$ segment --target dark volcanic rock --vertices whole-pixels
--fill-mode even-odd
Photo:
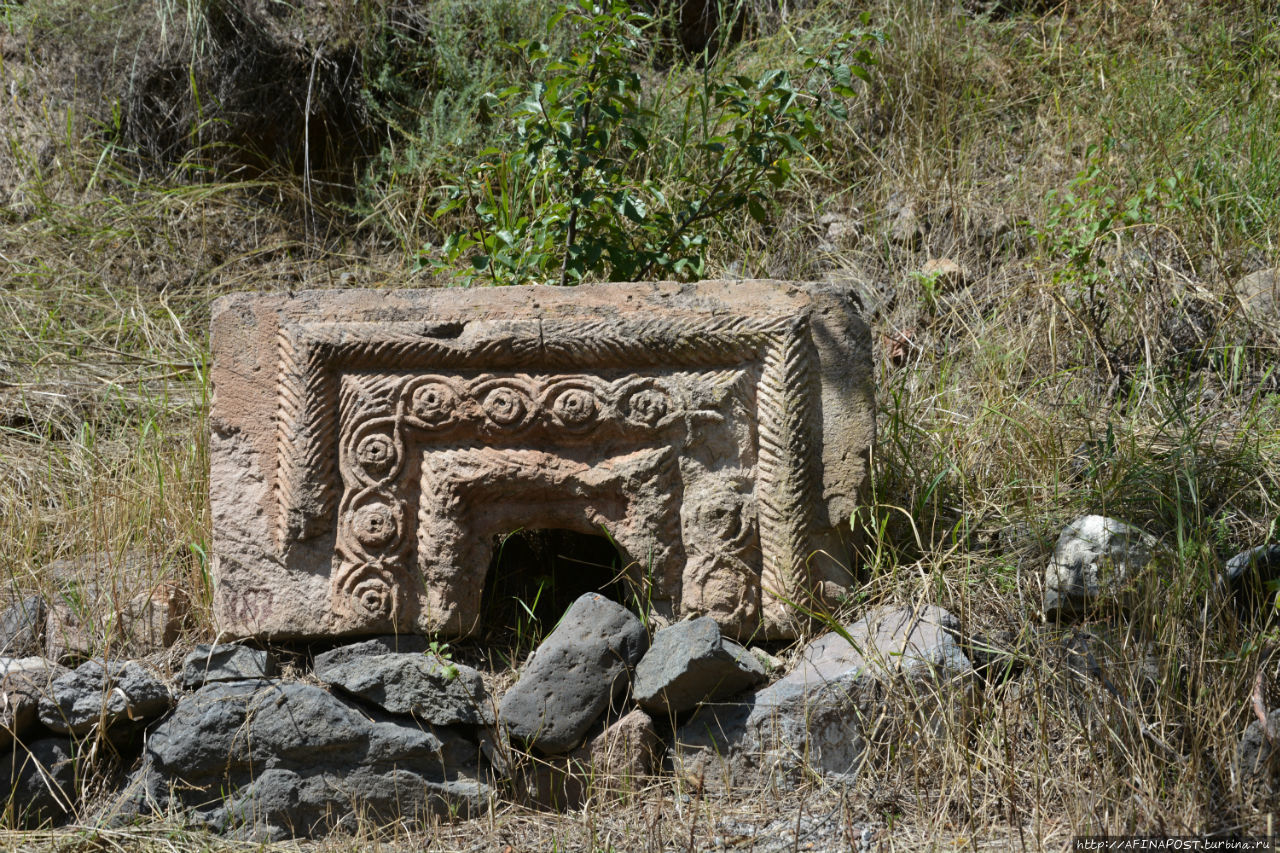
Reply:
[[[390,654],[359,658],[324,668],[323,679],[332,686],[376,705],[389,713],[410,715],[433,725],[492,725],[494,721],[493,707],[479,672],[468,666],[439,660],[434,656],[419,654]]]
[[[182,686],[191,690],[209,682],[260,679],[274,676],[276,672],[276,660],[269,651],[231,644],[212,645],[202,644],[184,658],[181,679]]]
[[[1280,543],[1257,547],[1237,554],[1226,562],[1221,581],[1240,607],[1248,612],[1256,611],[1275,594],[1269,592],[1271,584],[1280,578]]]
[[[90,660],[50,684],[49,694],[40,698],[39,720],[52,731],[64,734],[81,735],[89,732],[100,723],[106,726],[125,720],[137,721],[156,717],[168,709],[171,699],[167,686],[138,663],[111,661],[105,667],[98,660]]]
[[[513,739],[549,754],[565,753],[579,745],[590,727],[627,688],[629,669],[639,661],[647,646],[647,634],[639,619],[624,607],[598,594],[590,593],[577,599],[565,613],[560,623],[522,667],[518,681],[502,698],[497,717]]]
[[[408,654],[421,654],[428,651],[429,643],[424,636],[413,634],[377,636],[355,643],[342,646],[314,655],[313,670],[318,678],[325,679],[327,668],[358,659],[397,653]]]
[[[55,820],[72,810],[77,800],[77,761],[69,738],[44,738],[24,744],[18,744],[0,764],[0,783],[4,788],[17,825],[31,827]]]
[[[210,683],[179,703],[171,716],[151,732],[143,765],[120,809],[126,815],[156,807],[185,809],[192,818],[214,829],[268,838],[318,835],[366,816],[379,821],[422,819],[429,814],[477,814],[488,797],[488,787],[479,780],[476,744],[447,728],[432,729],[401,720],[370,716],[353,703],[312,685],[263,680]]]
[[[704,701],[729,697],[764,681],[767,675],[759,661],[739,645],[722,637],[717,623],[709,617],[700,617],[670,626],[657,632],[651,647],[637,666],[633,694],[639,705],[652,713],[661,715],[689,710]]]
[[[788,773],[804,765],[810,770],[843,775],[857,772],[865,746],[864,726],[884,713],[907,715],[920,697],[932,704],[943,691],[911,689],[891,691],[888,705],[882,704],[883,684],[929,680],[938,685],[970,675],[973,668],[955,638],[956,619],[940,608],[929,606],[915,610],[908,608],[877,611],[846,627],[847,638],[839,633],[826,634],[805,648],[799,665],[781,679],[736,702],[706,704],[676,733],[675,768],[687,777],[705,778],[710,784],[729,779],[745,781],[776,771]]]

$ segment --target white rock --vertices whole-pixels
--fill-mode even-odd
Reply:
[[[1139,529],[1118,520],[1098,515],[1086,515],[1075,519],[1061,533],[1052,558],[1046,569],[1043,611],[1048,618],[1079,613],[1098,603],[1101,598],[1118,596],[1126,582],[1134,577],[1150,560],[1157,546],[1157,540]]]

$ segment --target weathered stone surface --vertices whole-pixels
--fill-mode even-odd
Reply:
[[[636,668],[633,696],[639,705],[654,714],[665,715],[689,710],[704,701],[730,697],[766,680],[766,673],[760,661],[736,643],[722,638],[718,624],[706,616],[670,626],[657,632],[652,645]]]
[[[1237,775],[1245,789],[1255,789],[1259,788],[1275,790],[1280,779],[1280,709],[1268,712],[1266,729],[1260,719],[1252,719],[1243,733],[1236,755]]]
[[[801,767],[833,774],[857,773],[865,746],[864,727],[886,713],[902,715],[918,710],[910,707],[937,695],[937,690],[900,689],[883,709],[876,706],[883,700],[876,686],[891,682],[930,680],[935,686],[970,676],[973,669],[954,636],[955,618],[940,608],[928,606],[917,609],[882,609],[846,627],[852,642],[837,633],[826,634],[804,649],[799,665],[789,674],[740,701],[705,705],[677,731],[673,762],[678,773],[713,784],[731,784],[758,777],[758,773],[789,772]]]
[[[431,725],[492,725],[494,721],[493,707],[479,672],[466,665],[439,660],[435,656],[420,654],[388,654],[354,659],[348,662],[325,667],[321,677],[332,686],[376,705],[391,714],[410,715]]]
[[[854,245],[862,235],[863,231],[862,224],[855,214],[840,212],[829,212],[819,217],[818,224],[825,229],[825,247],[829,250],[841,246]]]
[[[1220,583],[1244,611],[1255,611],[1265,604],[1269,613],[1269,603],[1274,597],[1273,583],[1280,578],[1280,544],[1261,546],[1236,554],[1226,562]]]
[[[66,673],[66,669],[41,657],[0,658],[0,749],[7,749],[15,739],[25,740],[38,723],[39,698],[49,693],[52,682]]]
[[[588,761],[592,772],[613,786],[637,785],[654,771],[661,744],[653,719],[641,709],[635,709],[607,727],[583,747],[580,757]]]
[[[886,227],[886,235],[894,243],[912,249],[918,248],[923,238],[924,232],[924,227],[913,205],[909,204],[900,207],[894,212]]]
[[[80,735],[88,733],[101,723],[104,728],[124,720],[137,721],[155,717],[167,710],[172,699],[166,684],[135,661],[108,661],[105,667],[100,661],[91,660],[51,682],[48,694],[40,697],[39,720],[51,730],[63,734]]]
[[[597,795],[635,793],[654,772],[661,749],[661,743],[652,718],[641,709],[634,710],[605,727],[580,747],[565,756],[524,760],[515,770],[510,780],[516,801],[548,809],[568,809],[577,807],[589,790]]]
[[[647,647],[647,634],[639,619],[624,607],[598,594],[586,594],[572,604],[554,630],[520,669],[519,680],[501,699],[497,717],[512,739],[548,754],[566,753],[579,745],[589,728],[628,687],[629,671],[641,658]]]
[[[18,658],[42,654],[44,650],[44,639],[46,608],[43,598],[34,595],[24,597],[13,602],[0,613],[0,654]]]
[[[920,270],[919,275],[932,281],[934,286],[939,292],[952,291],[960,289],[969,285],[972,279],[969,269],[965,266],[951,258],[940,258],[927,261]]]
[[[181,679],[182,686],[188,689],[197,688],[209,682],[269,678],[276,674],[276,657],[267,650],[251,648],[233,644],[221,644],[217,645],[201,644],[184,658]]]
[[[139,656],[174,644],[190,620],[191,602],[188,592],[176,583],[164,582],[148,593],[133,598],[124,614],[126,644],[124,648],[131,654]]]
[[[787,604],[851,586],[848,520],[864,488],[874,423],[869,334],[851,297],[834,287],[761,281],[429,291],[338,291],[223,298],[214,306],[211,466],[216,620],[228,635],[284,639],[377,633],[465,634],[475,629],[495,538],[519,528],[608,532],[655,606],[673,615],[710,615],[729,636],[789,636],[797,627]]]
[[[85,659],[104,652],[108,644],[101,628],[95,629],[91,620],[85,620],[68,601],[54,598],[47,610],[45,635],[46,643],[44,654],[52,660],[66,662]]]
[[[89,584],[77,591],[77,605],[62,597],[52,600],[48,607],[45,632],[45,656],[58,661],[75,661],[105,654],[141,656],[172,645],[178,638],[190,615],[190,597],[180,586],[167,582],[158,585],[154,590],[136,596],[117,609],[103,604],[111,598]]]
[[[396,653],[413,654],[425,653],[430,648],[426,638],[420,635],[386,635],[341,646],[315,655],[313,662],[313,670],[318,678],[325,679],[329,668],[357,659]]]
[[[1235,283],[1235,292],[1245,309],[1246,313],[1256,321],[1272,325],[1280,320],[1280,268],[1272,268],[1259,270],[1244,276]]]
[[[0,760],[0,785],[6,793],[6,801],[12,809],[15,825],[33,827],[58,819],[70,811],[76,803],[78,791],[77,780],[78,761],[68,738],[43,738],[24,744],[19,744]]]
[[[1062,531],[1045,574],[1044,602],[1043,609],[1047,617],[1080,613],[1097,604],[1100,598],[1118,596],[1127,582],[1150,561],[1157,545],[1156,540],[1146,533],[1121,521],[1096,515],[1086,515],[1076,519]]]
[[[149,738],[143,766],[121,808],[125,814],[177,806],[213,829],[268,838],[320,835],[341,824],[354,829],[354,822],[367,816],[374,821],[416,820],[433,813],[475,815],[488,799],[488,786],[479,781],[476,745],[448,728],[426,729],[407,721],[371,716],[350,702],[312,685],[264,680],[210,683],[179,703],[170,717],[157,726]]]
[[[785,668],[783,660],[763,648],[757,646],[753,646],[748,649],[749,652],[761,666],[768,676]]]

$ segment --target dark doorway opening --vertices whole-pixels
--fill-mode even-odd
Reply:
[[[606,536],[585,534],[563,529],[517,531],[497,538],[487,575],[483,601],[482,636],[485,642],[499,648],[509,648],[520,657],[532,650],[554,627],[570,604],[584,593],[595,592],[627,606],[630,600],[624,558]]]

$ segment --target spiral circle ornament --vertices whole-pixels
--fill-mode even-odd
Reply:
[[[508,427],[516,426],[522,423],[529,411],[529,403],[526,397],[513,387],[500,386],[489,392],[483,403],[483,410],[488,419],[499,426]]]
[[[409,409],[412,415],[428,427],[437,427],[445,424],[453,419],[458,403],[458,396],[450,386],[442,382],[427,382],[413,389],[410,399]]]
[[[370,619],[385,619],[393,616],[395,601],[394,591],[386,581],[379,577],[367,577],[357,583],[351,591],[352,601],[358,612]]]
[[[397,452],[394,441],[390,436],[383,433],[373,433],[361,439],[357,444],[355,454],[358,461],[368,472],[375,474],[383,474],[395,465]]]
[[[591,391],[581,388],[571,388],[560,393],[551,405],[552,412],[559,422],[568,428],[582,428],[592,423],[596,418],[599,407],[595,396]]]
[[[627,401],[625,410],[628,420],[646,426],[654,426],[666,417],[671,409],[671,402],[667,393],[661,389],[650,387],[641,389],[632,394]]]
[[[398,526],[396,514],[390,506],[382,503],[372,503],[360,507],[353,512],[351,518],[351,525],[354,536],[362,545],[372,548],[381,548],[392,542],[398,536]]]

